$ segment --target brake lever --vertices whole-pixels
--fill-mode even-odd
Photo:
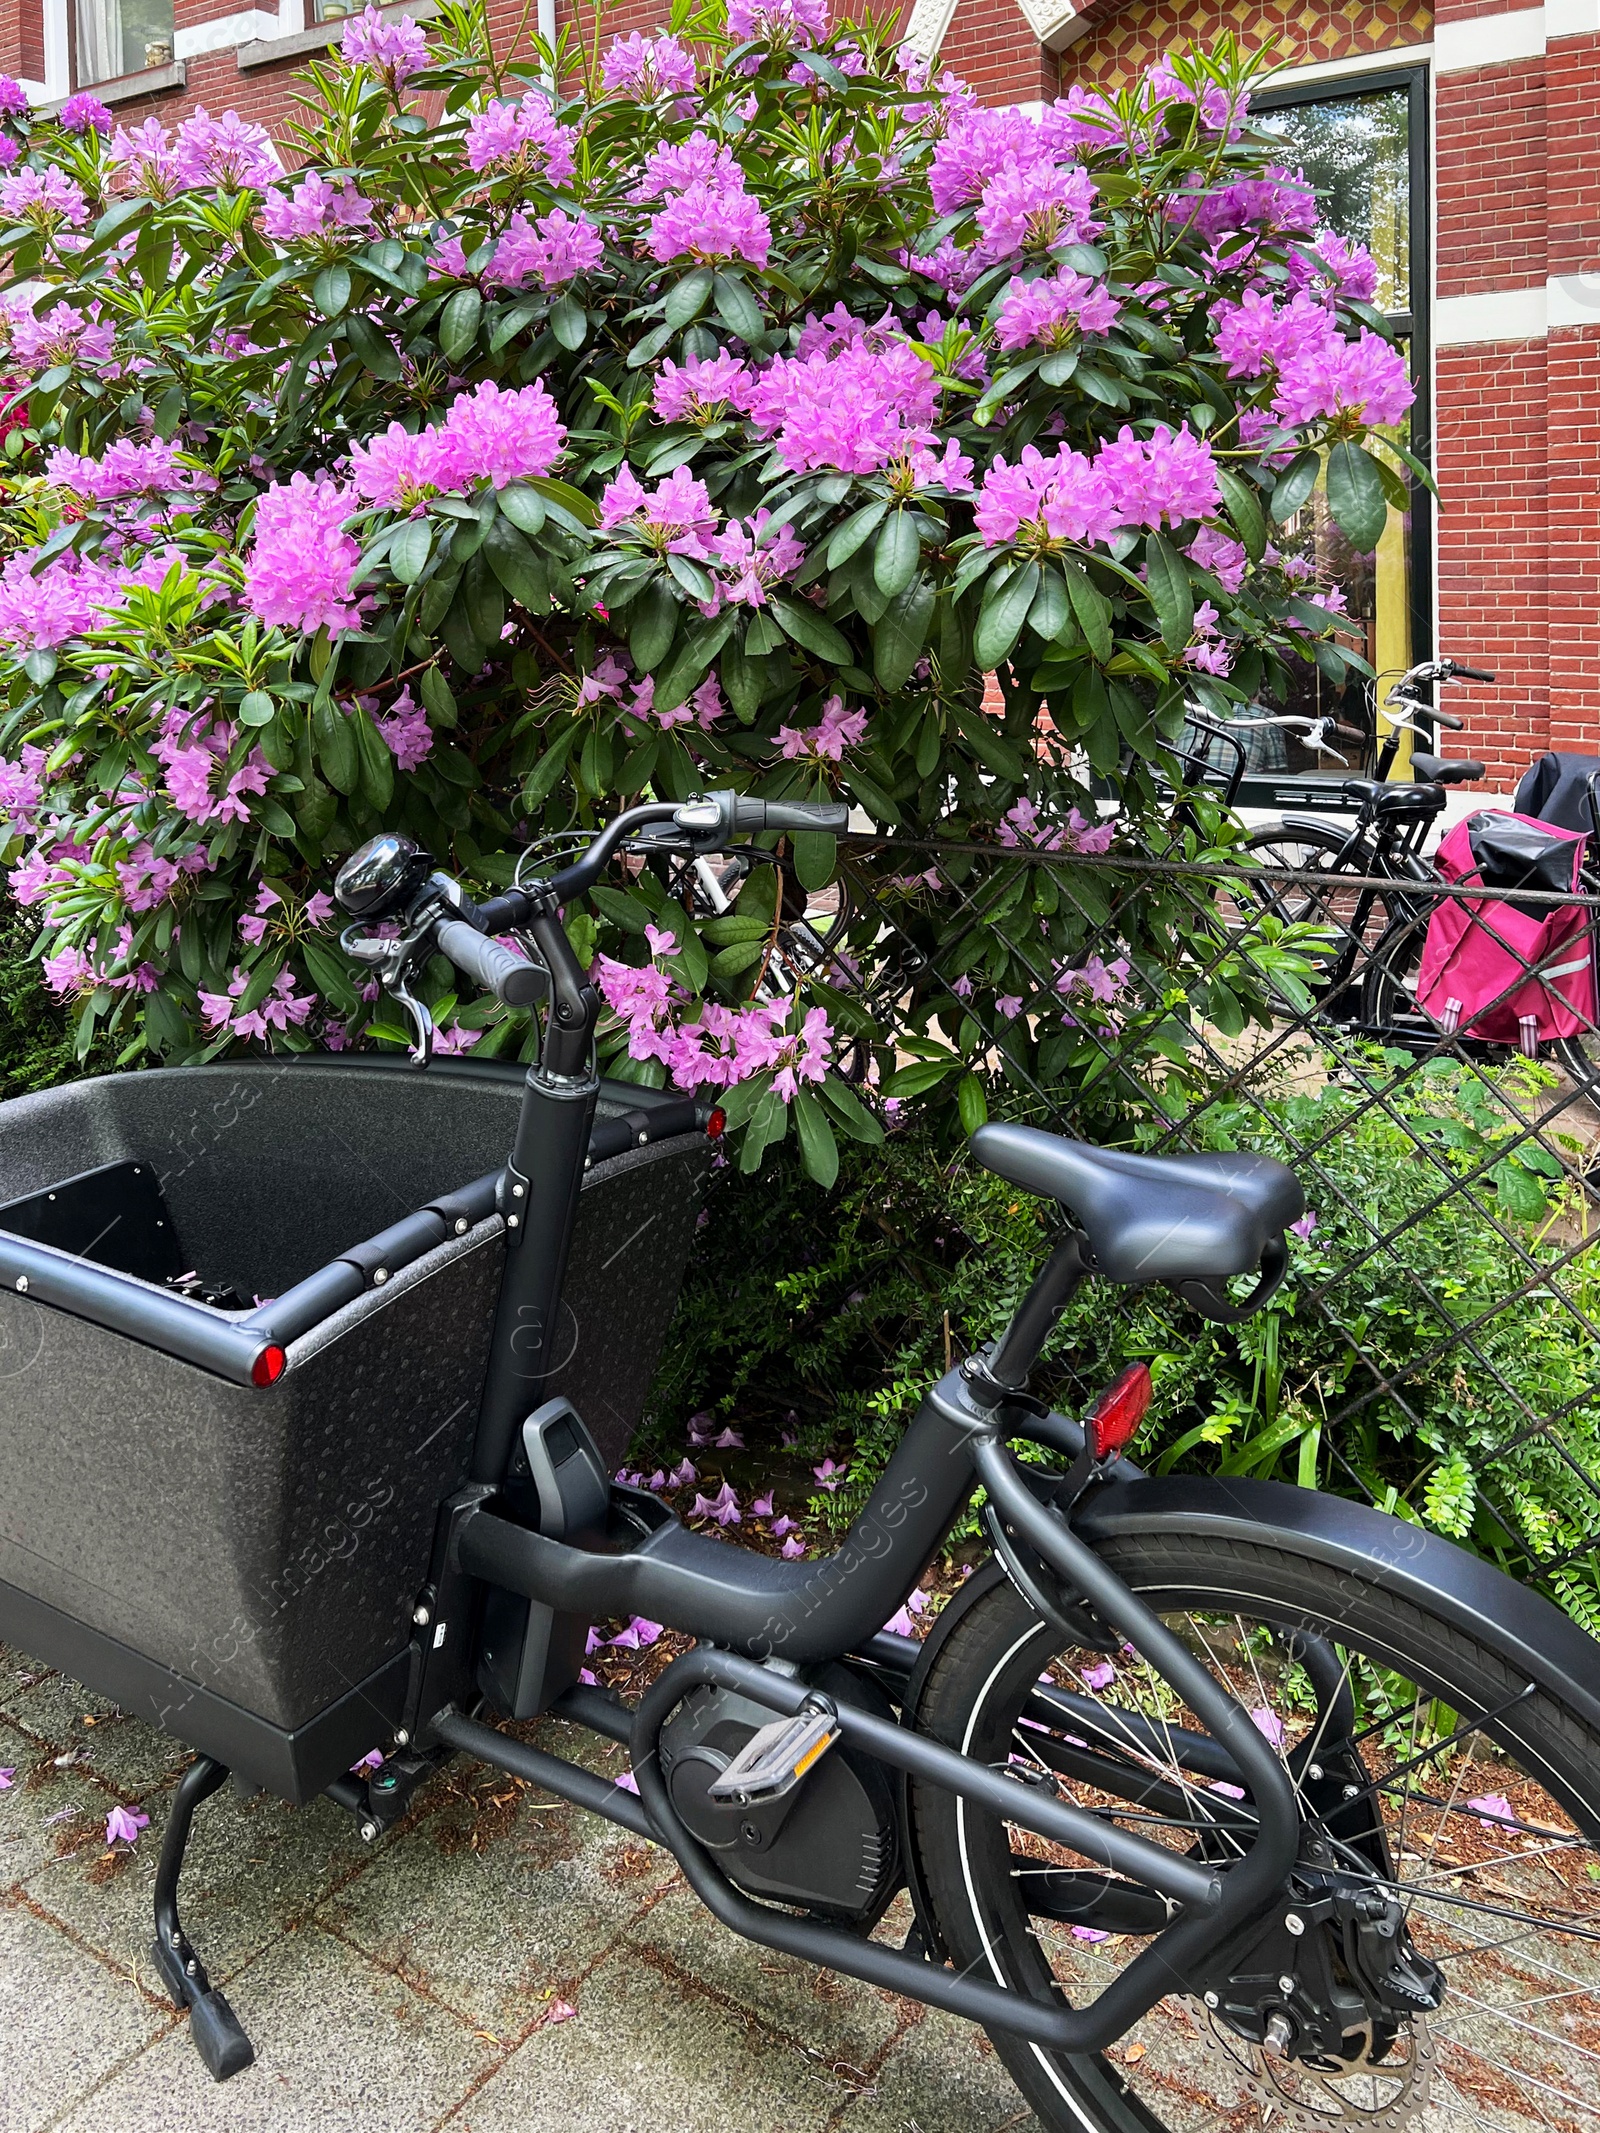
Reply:
[[[400,976],[388,983],[389,994],[406,1009],[416,1033],[416,1040],[408,1054],[409,1065],[424,1071],[431,1062],[435,1031],[431,1014],[426,1005],[412,995]]]

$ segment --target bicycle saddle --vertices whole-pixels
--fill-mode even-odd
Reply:
[[[1438,783],[1391,783],[1361,779],[1342,780],[1342,792],[1346,798],[1374,806],[1380,814],[1431,814],[1439,812],[1446,804],[1444,793]]]
[[[1098,1271],[1113,1281],[1145,1284],[1219,1279],[1255,1270],[1269,1244],[1306,1210],[1300,1183],[1285,1166],[1262,1154],[1228,1153],[1152,1157],[1095,1147],[1023,1125],[985,1124],[971,1138],[972,1153],[983,1166],[1030,1192],[1059,1201],[1074,1214],[1093,1252]]]
[[[1411,765],[1414,776],[1419,782],[1442,786],[1479,781],[1485,776],[1485,764],[1476,760],[1450,760],[1426,753],[1413,751]]]

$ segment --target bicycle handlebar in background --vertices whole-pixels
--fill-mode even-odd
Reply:
[[[1497,677],[1494,673],[1474,668],[1452,660],[1451,665],[1454,677],[1486,683],[1494,683]]]
[[[548,988],[548,975],[543,966],[525,959],[496,940],[483,935],[463,919],[443,920],[436,929],[435,946],[462,973],[509,1007],[528,1007],[543,997]]]

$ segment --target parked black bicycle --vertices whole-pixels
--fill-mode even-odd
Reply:
[[[1256,1311],[1281,1281],[1302,1192],[1286,1168],[1248,1153],[1147,1158],[1000,1123],[973,1136],[974,1159],[1071,1216],[1004,1335],[933,1387],[836,1555],[786,1562],[686,1527],[649,1491],[613,1482],[570,1373],[587,1365],[606,1429],[616,1386],[592,1361],[637,1348],[640,1297],[606,1270],[631,1243],[593,1242],[596,1199],[667,1171],[659,1150],[703,1148],[715,1111],[603,1090],[592,1069],[598,1003],[561,923],[616,853],[715,855],[745,833],[843,828],[840,810],[725,795],[630,809],[571,864],[479,906],[403,837],[375,838],[340,873],[350,939],[398,994],[432,953],[505,1002],[543,1002],[543,1051],[521,1085],[509,1158],[474,1184],[431,1183],[508,1102],[505,1083],[446,1062],[428,1074],[282,1064],[126,1076],[0,1107],[0,1323],[6,1374],[0,1634],[147,1714],[201,1752],[178,1786],[156,1879],[157,1962],[215,2075],[237,2073],[253,2054],[180,1923],[177,1885],[192,1814],[228,1773],[299,1801],[328,1792],[376,1836],[448,1754],[470,1753],[668,1848],[715,1918],[746,1937],[982,2023],[1045,2124],[1126,2133],[1209,2126],[1265,2104],[1295,2128],[1399,2127],[1431,2107],[1478,2126],[1600,2129],[1600,1652],[1575,1623],[1436,1535],[1355,1504],[1277,1484],[1143,1475],[1124,1455],[1152,1394],[1147,1369],[1129,1365],[1080,1419],[1051,1412],[1029,1383],[1081,1284],[1162,1285],[1223,1324]],[[350,1177],[421,1178],[421,1208],[250,1301],[266,1262],[285,1272],[328,1250],[327,1191],[343,1144],[362,1150]],[[634,1706],[576,1681],[589,1624],[644,1613],[695,1640]],[[919,1644],[884,1632],[980,1485],[991,1552]],[[496,1726],[548,1711],[630,1747],[638,1797]],[[174,1228],[197,1242],[212,1301],[160,1275]],[[672,1263],[673,1195],[643,1206],[644,1268]],[[236,1091],[211,1140],[173,1121],[222,1075]],[[77,1181],[49,1173],[75,1131],[103,1160]],[[902,1888],[915,1922],[902,1946],[881,1931]],[[383,1766],[358,1780],[347,1765],[376,1746]]]

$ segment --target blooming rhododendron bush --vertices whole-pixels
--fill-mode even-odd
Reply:
[[[1118,1012],[1119,967],[1084,955],[1078,903],[1015,853],[1099,851],[1161,805],[1160,767],[1189,697],[1222,711],[1280,690],[1298,660],[1341,676],[1337,603],[1277,541],[1320,477],[1351,541],[1372,547],[1401,481],[1365,440],[1402,421],[1412,392],[1371,302],[1372,263],[1320,228],[1314,197],[1249,127],[1245,70],[1231,49],[1175,59],[1115,98],[1075,91],[1038,118],[987,109],[865,22],[828,22],[824,0],[728,0],[593,50],[494,52],[476,13],[447,4],[425,29],[369,11],[304,83],[302,121],[282,142],[231,114],[123,127],[91,96],[41,124],[0,84],[5,490],[0,647],[8,696],[0,776],[10,891],[37,919],[45,979],[133,1058],[198,1059],[245,1040],[291,1050],[392,1042],[393,1012],[340,950],[329,890],[339,858],[380,826],[401,827],[475,887],[504,883],[525,846],[599,824],[630,800],[730,785],[776,798],[845,798],[883,839],[864,865],[928,959],[901,994],[920,1058],[909,1070],[860,1005],[884,932],[870,901],[846,899],[824,971],[776,984],[776,899],[823,891],[839,861],[831,837],[779,839],[725,911],[656,861],[623,863],[566,922],[608,1005],[601,1050],[613,1073],[723,1092],[750,1162],[795,1119],[813,1173],[832,1175],[835,1133],[880,1130],[837,1071],[845,1052],[890,1094],[985,1070],[1069,1073],[1086,1030]],[[445,1048],[525,1052],[525,1019],[455,993],[442,962],[428,982]],[[994,851],[1015,885],[975,928],[949,884]],[[1127,956],[1171,957],[1171,933],[1129,906]],[[1118,819],[1097,813],[1092,774],[1118,781]],[[1020,1012],[1050,970],[1053,1010]],[[941,870],[915,840],[956,848]]]

